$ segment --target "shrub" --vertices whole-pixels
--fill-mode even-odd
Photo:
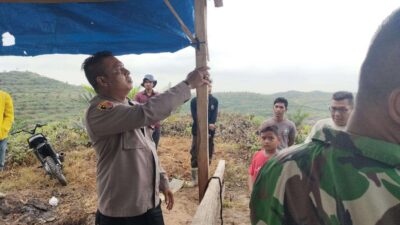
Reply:
[[[248,161],[251,157],[254,151],[258,150],[260,147],[258,137],[255,132],[263,120],[261,117],[257,117],[253,115],[244,115],[233,113],[219,113],[217,123],[216,138],[222,142],[229,143],[233,143],[237,144],[238,153],[242,159]],[[162,122],[162,135],[171,136],[180,136],[191,137],[191,133],[192,119],[190,115],[174,114]]]
[[[61,122],[55,122],[51,123],[44,127],[37,129],[37,133],[43,133],[47,138],[49,142],[57,153],[66,152],[74,150],[78,147],[88,147],[89,140],[85,130],[78,124],[81,122],[73,121],[63,121]],[[7,166],[26,165],[31,165],[37,162],[36,158],[29,150],[27,140],[31,135],[24,133],[17,133],[19,134],[10,135],[9,138],[7,161]],[[25,127],[24,129],[28,130],[34,127]]]

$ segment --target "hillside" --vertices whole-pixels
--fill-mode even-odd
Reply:
[[[215,95],[219,100],[221,106],[220,109],[224,111],[233,112],[246,112],[246,113],[264,117],[272,115],[272,107],[274,99],[278,97],[284,97],[289,100],[288,110],[289,114],[294,112],[299,109],[300,109],[304,112],[310,113],[311,116],[320,118],[329,116],[328,107],[331,97],[331,93],[317,91],[311,92],[306,92],[291,91],[287,92],[277,93],[270,95],[265,95],[245,92],[241,93],[215,93]]]
[[[10,93],[14,102],[16,125],[21,126],[27,123],[46,122],[60,120],[73,117],[75,118],[82,115],[83,111],[86,106],[85,102],[81,100],[80,95],[84,91],[81,87],[72,85],[48,78],[29,72],[20,72],[13,71],[0,73],[0,89],[4,90]]]
[[[274,99],[278,97],[284,97],[288,99],[289,103],[288,110],[288,114],[295,114],[299,109],[304,113],[310,114],[306,121],[306,122],[310,123],[322,118],[329,117],[328,104],[329,106],[332,93],[317,91],[309,92],[290,91],[286,92],[277,93],[269,95],[246,92],[237,92],[215,93],[212,94],[219,100],[219,112],[232,112],[257,116],[259,116],[263,118],[272,116],[272,107]],[[188,101],[182,109],[182,113],[190,113],[190,105]]]
[[[54,149],[65,154],[64,173],[68,181],[68,186],[62,186],[55,180],[45,175],[43,168],[38,167],[39,163],[32,152],[25,149],[27,135],[21,133],[10,137],[6,170],[0,173],[0,224],[5,225],[21,224],[84,225],[93,225],[94,221],[97,203],[96,188],[96,158],[95,151],[87,145],[88,139],[83,129],[76,129],[65,123],[54,123],[39,130],[49,138]],[[248,124],[247,118],[243,116],[238,116],[234,125],[228,130],[231,136],[238,137],[239,141],[231,139],[229,143],[217,137],[216,142],[215,153],[210,168],[210,172],[214,172],[219,159],[226,160],[224,187],[223,215],[225,224],[245,225],[249,223],[249,198],[246,186],[248,157],[251,153],[249,149],[245,147],[247,138],[241,136],[241,132],[238,126]],[[191,179],[190,170],[190,155],[188,151],[191,144],[191,137],[180,134],[173,135],[164,134],[161,138],[159,148],[157,152],[164,169],[168,172],[170,179],[175,178],[188,181]],[[183,188],[174,194],[174,208],[169,212],[162,203],[165,224],[172,225],[185,225],[190,224],[198,204],[198,188]],[[47,203],[54,195],[59,201],[58,207],[52,207]],[[174,124],[179,126],[180,120],[170,121],[169,127],[176,131]]]
[[[82,114],[87,104],[79,97],[84,91],[81,87],[72,85],[45,77],[29,72],[20,72],[13,71],[0,73],[0,88],[9,92],[13,97],[15,108],[16,122],[16,126],[21,127],[24,123],[47,122],[61,120],[69,118],[76,118],[83,115]],[[331,93],[317,91],[311,92],[307,92],[290,91],[269,95],[252,93],[250,92],[237,92],[213,93],[219,100],[220,112],[232,112],[259,116],[263,118],[271,116],[272,110],[272,103],[275,98],[281,96],[286,97],[289,101],[289,114],[293,114],[300,109],[304,112],[309,113],[308,121],[312,121],[329,116],[328,107],[330,101]],[[181,113],[185,114],[189,113],[189,101],[181,109]]]

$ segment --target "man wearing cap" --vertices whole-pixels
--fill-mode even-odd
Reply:
[[[145,88],[142,92],[138,92],[135,97],[135,100],[140,103],[144,104],[145,103],[151,98],[160,94],[154,90],[154,88],[157,84],[157,80],[155,80],[154,76],[150,74],[148,74],[144,76],[141,86]],[[150,129],[153,130],[152,137],[157,149],[158,148],[158,144],[160,139],[161,129],[160,121],[157,121],[156,123],[149,126]]]

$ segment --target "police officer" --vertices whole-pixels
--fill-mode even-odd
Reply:
[[[146,104],[135,104],[126,97],[132,87],[132,80],[129,72],[120,61],[109,52],[104,51],[94,54],[85,60],[82,67],[89,82],[98,94],[92,99],[86,114],[86,123],[87,131],[96,151],[97,161],[97,175],[98,209],[96,216],[96,225],[126,225],[130,224],[157,225],[164,225],[163,218],[160,206],[159,191],[164,192],[167,209],[172,209],[174,202],[173,195],[168,186],[168,179],[165,172],[160,165],[154,143],[151,139],[151,133],[148,126],[169,116],[171,112],[190,98],[190,89],[208,84],[208,75],[207,68],[197,69],[190,73],[184,81],[155,98],[151,98]]]

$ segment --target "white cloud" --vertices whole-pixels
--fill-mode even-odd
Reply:
[[[209,4],[208,15],[208,30],[211,74],[215,82],[213,88],[214,92],[225,91],[251,91],[263,93],[271,93],[279,91],[294,90],[308,91],[315,90],[333,91],[341,89],[353,91],[357,89],[358,72],[372,37],[381,22],[398,6],[398,2],[394,0],[331,0],[327,1],[313,0],[250,0],[248,1],[224,1],[224,8],[214,8],[213,4]],[[182,80],[195,65],[195,56],[194,49],[190,47],[175,53],[132,55],[119,57],[127,68],[131,70],[135,83],[139,84],[144,74],[151,73],[155,75],[159,83],[158,89],[165,87],[170,83],[174,84]],[[87,83],[80,66],[86,56],[58,55],[32,57],[1,57],[0,66],[3,70],[28,70],[74,84]]]

